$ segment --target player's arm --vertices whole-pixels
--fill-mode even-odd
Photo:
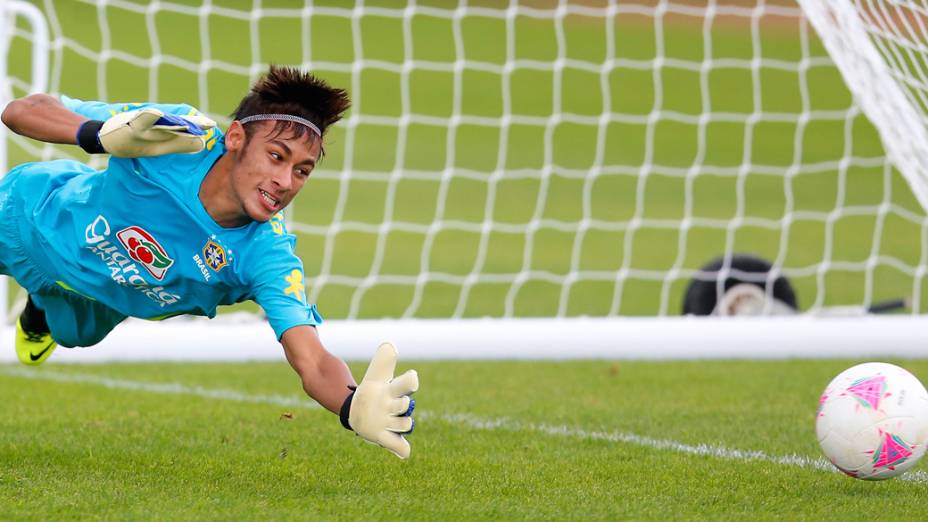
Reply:
[[[314,326],[301,325],[290,328],[283,333],[281,340],[288,361],[300,377],[305,391],[311,397],[331,412],[338,413],[345,400],[355,387],[356,383],[347,366],[341,359],[333,355],[324,348]]]
[[[378,348],[360,385],[355,386],[355,382],[346,364],[323,347],[313,326],[300,325],[287,329],[281,337],[288,361],[301,378],[304,389],[308,395],[332,412],[339,414],[342,424],[369,442],[380,445],[402,458],[408,458],[411,448],[404,436],[412,431],[414,424],[411,415],[416,403],[409,396],[418,389],[418,375],[413,369],[394,378],[397,353],[392,344],[384,343]]]
[[[100,119],[93,119],[71,110],[54,97],[44,94],[35,94],[10,102],[2,113],[2,122],[18,134],[49,143],[76,144],[89,153],[107,153],[120,157],[133,157],[156,156],[166,154],[200,152],[204,147],[203,137],[207,129],[215,128],[215,122],[199,114],[187,115],[168,114],[156,107],[147,107],[110,114],[104,112]]]
[[[40,141],[48,143],[67,144],[77,144],[76,140],[77,132],[81,125],[90,119],[68,109],[55,97],[45,94],[33,94],[26,97],[15,100],[9,103],[2,113],[2,122],[15,133]]]

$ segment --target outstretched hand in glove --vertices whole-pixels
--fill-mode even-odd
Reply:
[[[403,459],[409,458],[411,448],[404,435],[411,433],[414,426],[412,415],[416,401],[409,396],[419,389],[418,376],[416,370],[409,370],[394,378],[398,352],[392,343],[386,342],[378,347],[362,380],[355,391],[347,398],[341,409],[340,415],[343,425],[367,441],[381,446]]]

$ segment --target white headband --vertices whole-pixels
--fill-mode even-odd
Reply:
[[[317,126],[308,120],[301,117],[288,114],[259,114],[246,117],[238,120],[243,124],[255,121],[274,120],[280,120],[299,123],[305,126],[315,133],[317,136],[322,137],[322,133]]]

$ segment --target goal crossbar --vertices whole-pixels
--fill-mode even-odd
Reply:
[[[742,227],[767,231],[787,230],[791,222],[806,220],[832,225],[841,218],[875,214],[879,224],[893,211],[916,223],[922,218],[889,203],[819,212],[792,212],[794,194],[787,194],[784,217],[753,216],[744,209],[746,177],[782,175],[789,187],[801,171],[838,170],[843,184],[850,167],[884,167],[884,159],[847,155],[840,161],[806,165],[797,151],[792,165],[782,167],[751,158],[748,144],[742,166],[716,165],[703,160],[710,122],[744,127],[743,139],[749,143],[761,124],[793,126],[798,145],[809,120],[818,117],[850,128],[860,109],[879,128],[888,159],[904,175],[920,204],[928,209],[928,154],[918,154],[928,141],[928,132],[909,93],[895,82],[850,2],[799,1],[853,94],[856,104],[846,110],[817,111],[810,107],[805,75],[810,67],[821,67],[828,57],[803,55],[796,63],[761,58],[711,60],[708,48],[702,61],[665,55],[661,42],[652,61],[617,57],[614,41],[605,44],[602,64],[566,57],[565,17],[636,17],[653,20],[658,35],[673,29],[663,21],[667,15],[704,17],[703,30],[707,35],[713,19],[727,15],[748,19],[755,30],[764,13],[796,18],[796,6],[722,7],[712,0],[703,8],[663,0],[655,6],[609,3],[604,9],[584,8],[563,1],[553,10],[526,8],[513,1],[507,9],[409,7],[403,10],[362,7],[353,10],[304,8],[302,28],[310,27],[309,16],[347,16],[346,26],[359,30],[366,16],[402,20],[404,40],[413,41],[412,22],[418,16],[447,24],[454,37],[456,53],[451,62],[404,57],[402,64],[360,57],[351,63],[331,63],[304,56],[304,63],[327,64],[337,73],[352,74],[355,89],[365,71],[401,76],[401,116],[356,113],[346,121],[344,173],[318,173],[327,182],[339,176],[335,224],[291,222],[291,229],[325,243],[325,259],[313,292],[324,286],[354,286],[347,320],[329,320],[319,330],[328,349],[347,359],[366,359],[381,340],[394,340],[405,359],[532,359],[799,358],[921,357],[928,337],[928,320],[923,315],[830,317],[807,314],[788,317],[746,318],[668,317],[671,284],[693,271],[679,254],[669,270],[635,267],[625,258],[620,266],[584,268],[584,238],[613,234],[630,252],[635,233],[682,230],[681,245],[689,231],[702,227],[724,235],[728,253]],[[415,125],[437,127],[450,127],[445,142],[451,150],[442,169],[410,172],[409,180],[438,184],[438,208],[447,201],[452,179],[487,185],[483,221],[464,222],[436,210],[432,224],[388,220],[380,225],[345,218],[349,188],[354,182],[380,182],[392,198],[405,171],[401,158],[389,172],[369,172],[352,157],[368,127],[399,127],[396,156],[403,158],[403,143]],[[97,347],[57,351],[56,362],[167,360],[282,360],[281,346],[260,316],[220,317],[215,320],[176,318],[162,323],[129,319]],[[658,96],[650,113],[623,113],[606,86],[615,72],[652,74],[660,88],[665,67],[682,76],[699,75],[700,86],[709,84],[712,71],[738,69],[757,79],[764,64],[773,72],[800,77],[802,108],[796,115],[763,110],[756,103],[752,112],[711,111],[696,116],[661,104]],[[243,66],[209,58],[197,64],[162,54],[158,34],[150,35],[153,56],[142,57],[106,47],[99,52],[58,34],[61,24],[56,20],[55,50],[70,46],[84,59],[104,62],[97,70],[98,92],[105,94],[109,61],[151,68],[148,91],[158,93],[157,67],[193,68],[199,85],[199,102],[208,101],[207,79],[213,65],[224,74],[253,77],[262,71],[256,27],[276,10],[244,11],[210,6],[194,10],[166,2],[148,5],[102,0],[88,3],[105,23],[108,9],[122,10],[156,27],[161,7],[170,16],[193,16],[204,35],[216,16],[248,23],[253,62]],[[515,73],[552,74],[555,94],[566,92],[561,74],[597,75],[603,97],[600,116],[564,111],[559,97],[550,115],[518,116],[512,94]],[[393,232],[425,239],[420,264],[427,267],[446,230],[481,237],[472,273],[452,274],[427,269],[417,274],[391,274],[385,268],[387,236]],[[642,164],[609,165],[604,157],[610,128],[624,126],[646,128],[650,140],[666,124],[698,129],[698,152],[691,166],[668,165],[655,158],[653,140],[644,145]],[[577,223],[544,216],[544,205],[537,205],[528,225],[493,221],[494,201],[504,181],[539,179],[538,199],[572,187],[566,181],[581,180],[582,215]],[[383,282],[416,290],[404,316],[422,312],[426,286],[433,283],[464,287],[452,319],[358,319],[366,291]],[[0,1],[0,108],[12,94],[6,69],[12,20],[22,16],[31,27],[32,59],[30,93],[60,88],[58,80],[49,88],[49,34],[42,12],[31,4],[13,0]],[[832,228],[825,234],[825,260],[793,270],[790,275],[817,278],[814,308],[823,309],[824,274],[832,268],[866,273],[865,304],[873,304],[874,266],[884,260],[912,277],[917,295],[925,272],[924,261],[913,268],[879,252],[880,236],[866,261],[831,259]],[[463,19],[469,16],[499,20],[507,32],[505,64],[469,58],[463,49]],[[449,117],[411,111],[410,71],[449,74],[456,89]],[[467,126],[500,133],[499,158],[491,174],[454,164],[455,135]],[[738,201],[734,220],[700,216],[693,211],[696,179],[705,172],[721,179],[736,178]],[[634,178],[637,208],[627,220],[604,221],[591,212],[597,192],[595,182],[616,174]],[[514,26],[520,17],[551,21],[557,56],[551,63],[514,57]],[[337,273],[333,254],[339,233],[379,235],[369,276]],[[648,217],[641,212],[649,179],[682,180],[687,189],[682,221]],[[592,169],[559,166],[551,148],[559,132],[570,126],[587,126],[596,145]],[[566,317],[572,284],[603,281],[616,287],[607,317]],[[465,113],[461,93],[465,81],[479,81],[481,73],[504,85],[501,118]],[[518,290],[538,281],[561,288],[557,317],[515,317]],[[540,133],[545,165],[539,169],[506,170],[506,137],[517,130]],[[619,296],[636,280],[660,284],[660,317],[619,317]],[[481,283],[507,285],[504,318],[462,319],[466,297]],[[537,269],[542,232],[572,234],[570,270],[565,276],[550,268]],[[517,239],[523,266],[518,274],[484,272],[492,234]],[[5,321],[0,328],[0,362],[13,360],[11,326]],[[0,126],[0,168],[8,167],[5,130]],[[355,35],[355,50],[363,52],[362,36]],[[393,198],[384,213],[395,218]],[[704,93],[700,105],[707,109],[710,96]],[[610,25],[604,32],[612,41],[615,29]],[[201,51],[211,57],[208,38]]]

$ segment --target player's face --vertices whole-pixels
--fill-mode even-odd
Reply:
[[[267,221],[291,202],[308,179],[320,156],[322,140],[313,134],[307,133],[297,139],[286,132],[278,136],[271,132],[274,122],[263,122],[263,128],[257,130],[243,147],[231,177],[232,188],[246,215],[256,221],[263,222]]]

